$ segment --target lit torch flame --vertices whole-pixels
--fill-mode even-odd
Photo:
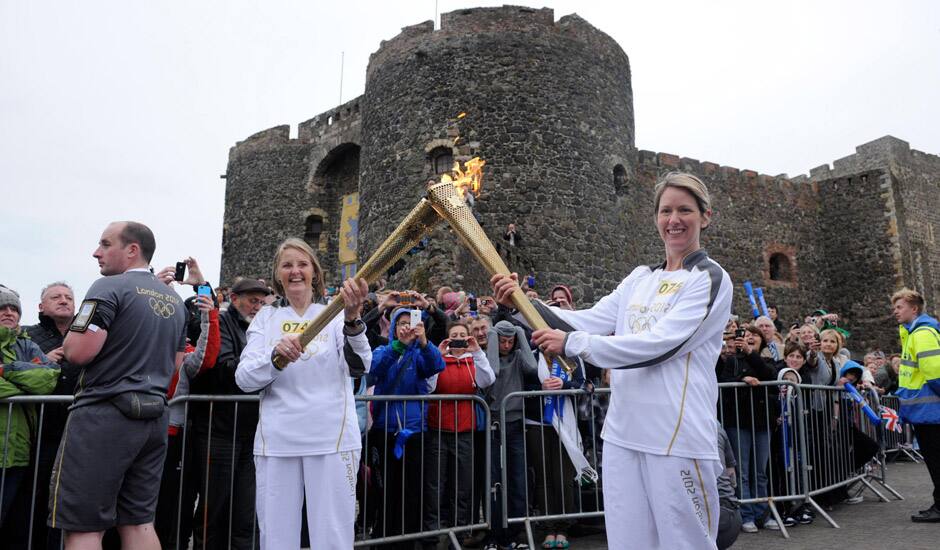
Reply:
[[[468,191],[475,196],[479,196],[482,189],[482,178],[483,176],[482,169],[486,162],[478,157],[474,157],[464,163],[462,169],[459,161],[455,161],[451,174],[442,174],[441,179],[441,183],[450,183],[459,190],[462,196],[465,196]]]

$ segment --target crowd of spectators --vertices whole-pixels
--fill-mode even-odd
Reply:
[[[491,297],[443,286],[430,293],[386,288],[384,281],[371,287],[361,314],[373,359],[368,374],[350,380],[356,394],[384,396],[479,396],[490,406],[491,488],[484,485],[485,411],[473,400],[357,402],[363,449],[357,488],[359,536],[383,537],[478,523],[487,498],[497,519],[505,500],[510,516],[561,514],[588,507],[581,499],[593,483],[579,475],[546,414],[546,399],[504,399],[512,393],[526,390],[595,389],[608,385],[603,370],[579,362],[577,371],[566,377],[538,372],[538,349],[530,343],[530,333]],[[778,380],[835,387],[850,380],[863,390],[886,396],[898,390],[899,355],[877,350],[851,350],[838,315],[819,310],[793,324],[783,324],[772,304],[767,315],[745,324],[733,316],[726,327],[724,349],[716,364],[717,382],[743,382],[747,387],[723,388],[718,412],[730,448],[724,486],[735,488],[733,500],[766,497],[781,482],[767,473],[781,470],[783,411],[792,394],[758,384]],[[250,402],[179,402],[171,409],[168,447],[155,524],[163,548],[231,548],[256,548],[254,440],[259,408]],[[4,433],[2,508],[0,514],[3,541],[10,548],[24,548],[31,537],[33,548],[58,547],[60,534],[45,525],[49,475],[68,413],[66,404],[0,406],[0,432]],[[251,321],[265,305],[282,299],[263,279],[239,278],[229,287],[218,287],[212,296],[192,296],[185,301],[189,313],[187,357],[167,391],[168,398],[192,395],[243,396],[235,375]],[[39,324],[20,328],[20,296],[5,287],[0,290],[0,348],[4,354],[0,398],[18,395],[72,395],[81,372],[63,359],[62,340],[75,313],[74,293],[66,282],[53,282],[39,296]],[[591,391],[572,401],[584,452],[596,466],[602,449],[599,433],[606,410],[605,399]],[[831,441],[823,426],[838,418],[839,402],[813,394],[805,405],[813,418],[808,450],[817,461]],[[519,524],[494,523],[489,531],[468,533],[462,543],[468,547],[519,548]],[[529,276],[523,288],[529,296],[568,310],[576,307],[574,292],[564,284],[541,290]],[[764,504],[745,504],[739,509],[744,532],[780,528]],[[573,520],[545,521],[544,548],[568,548]],[[175,282],[171,267],[156,274],[167,284],[196,287],[207,284],[195,260],[188,258],[188,278]],[[797,504],[783,510],[786,525],[813,522],[813,510]],[[856,500],[844,490],[822,501],[829,505]],[[522,239],[511,225],[504,245],[513,249]],[[437,548],[436,536],[419,541],[427,548]],[[856,452],[870,447],[855,434]],[[506,439],[505,464],[500,459],[500,444]],[[414,541],[390,546],[412,549]],[[498,483],[505,467],[507,486]],[[563,410],[563,397],[554,410]],[[860,366],[849,358],[863,358]]]
[[[839,325],[840,315],[820,309],[787,326],[779,319],[776,306],[768,305],[770,316],[760,316],[750,322],[743,322],[736,316],[730,317],[724,335],[724,346],[716,365],[718,383],[741,383],[736,386],[722,387],[719,416],[736,460],[736,490],[738,499],[757,499],[786,494],[802,481],[788,471],[799,427],[805,426],[808,458],[814,466],[809,483],[814,488],[823,488],[833,481],[833,472],[842,468],[845,474],[854,473],[878,452],[878,444],[859,428],[858,418],[852,418],[853,408],[845,405],[842,392],[804,391],[803,398],[807,421],[798,424],[786,411],[793,411],[794,390],[788,385],[760,385],[769,382],[838,387],[850,383],[863,393],[869,393],[875,398],[893,394],[898,388],[899,355],[893,353],[890,360],[882,350],[850,350],[849,332]],[[744,503],[740,507],[741,531],[755,533],[761,528],[779,530],[781,525],[770,513],[767,503]],[[812,523],[816,516],[812,507],[802,502],[779,502],[780,517],[786,527]],[[820,494],[816,500],[827,509],[841,503],[854,504],[863,501],[860,494],[842,487]],[[834,464],[838,445],[850,446],[856,464]],[[864,367],[852,359],[863,358]]]

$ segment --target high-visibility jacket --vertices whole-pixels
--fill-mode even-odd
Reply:
[[[902,353],[899,374],[899,387],[897,393],[900,400],[900,415],[903,421],[915,424],[940,424],[940,334],[938,321],[923,313],[910,324],[899,326]]]

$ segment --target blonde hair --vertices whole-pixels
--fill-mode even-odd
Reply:
[[[325,286],[323,272],[313,249],[304,241],[298,238],[292,238],[285,239],[278,247],[274,258],[272,276],[272,284],[276,293],[281,296],[285,296],[285,291],[279,278],[279,266],[283,253],[288,249],[294,249],[306,254],[310,259],[314,270],[313,278],[311,282],[314,293],[312,300],[316,302],[322,298],[325,294]]]
[[[902,300],[909,305],[917,308],[919,313],[923,313],[925,308],[925,301],[922,295],[916,291],[905,287],[895,292],[891,298],[891,305],[895,304],[898,300]]]
[[[672,187],[684,190],[690,193],[695,199],[701,213],[704,213],[710,210],[710,196],[706,185],[697,177],[691,174],[680,172],[669,172],[655,186],[654,210],[658,212],[660,201],[663,194],[666,188]]]
[[[837,330],[833,329],[826,329],[820,332],[820,340],[828,336],[832,336],[836,342],[838,347],[837,350],[842,347],[844,347],[844,341],[842,336]]]

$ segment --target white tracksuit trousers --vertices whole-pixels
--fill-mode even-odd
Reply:
[[[607,441],[604,446],[603,459],[603,489],[608,547],[612,550],[698,550],[715,550],[720,507],[717,491],[717,477],[720,472],[720,463],[716,460],[703,460],[650,454],[627,449]]]
[[[291,550],[300,548],[301,516],[304,494],[307,499],[307,516],[311,548],[353,549],[357,482],[360,451],[348,451],[332,454],[297,457],[271,457],[255,456],[257,492],[256,498],[261,550]]]

